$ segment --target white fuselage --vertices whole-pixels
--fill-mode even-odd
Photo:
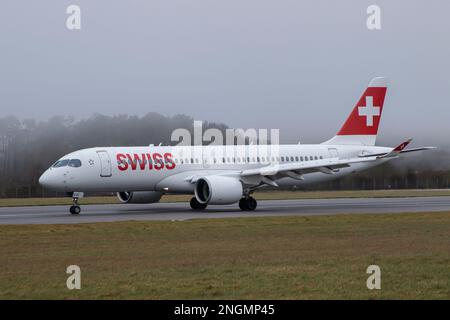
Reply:
[[[244,170],[258,168],[276,164],[313,161],[330,158],[348,159],[367,154],[387,153],[393,148],[355,145],[319,145],[233,146],[159,146],[137,147],[108,147],[83,149],[66,155],[59,160],[41,176],[40,183],[48,188],[64,192],[84,191],[107,192],[136,191],[160,191],[166,193],[194,193],[194,185],[191,178],[217,174],[238,174]],[[337,170],[331,174],[316,171],[306,174],[303,180],[295,179],[288,177],[281,177],[276,181],[279,186],[302,186],[321,182],[351,174],[384,163],[388,159],[379,159],[372,162],[359,163]],[[257,181],[242,181],[249,185],[260,183]]]

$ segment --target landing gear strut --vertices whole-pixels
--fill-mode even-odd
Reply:
[[[239,202],[239,206],[242,211],[253,211],[255,210],[257,206],[257,202],[253,197],[249,196],[247,197],[241,198]]]
[[[74,193],[72,197],[73,203],[73,204],[70,208],[70,213],[74,215],[76,215],[80,214],[81,210],[80,206],[78,205],[78,201],[79,199],[78,194]]]
[[[207,206],[207,204],[200,203],[196,198],[197,197],[192,197],[190,201],[190,205],[193,210],[204,210]]]

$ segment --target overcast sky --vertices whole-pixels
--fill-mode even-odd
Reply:
[[[202,120],[222,122],[234,127],[280,128],[282,140],[309,142],[320,142],[335,134],[369,81],[373,76],[387,76],[391,78],[380,130],[381,141],[392,146],[405,137],[414,137],[417,144],[441,144],[448,139],[450,131],[450,18],[450,1],[399,1],[199,0],[180,0],[112,1],[108,0],[38,1],[5,0],[0,11],[0,117],[13,114],[21,118],[46,119],[54,115],[73,115],[86,118],[93,113],[142,115],[153,110],[168,115],[183,113]],[[71,3],[81,6],[81,30],[66,29],[66,9]],[[381,7],[381,30],[371,31],[366,28],[367,8],[372,3]]]

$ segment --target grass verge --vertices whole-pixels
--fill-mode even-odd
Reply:
[[[408,299],[450,299],[450,212],[432,213],[323,216],[315,217],[289,217],[212,219],[170,222],[123,222],[65,225],[36,225],[0,226],[0,299],[104,299],[108,298],[145,299]],[[71,264],[79,265],[82,271],[81,290],[67,290],[65,269]],[[381,267],[381,290],[367,290],[366,285],[366,269],[371,263]]]

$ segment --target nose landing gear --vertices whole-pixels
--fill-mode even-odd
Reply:
[[[81,198],[84,196],[82,192],[75,192],[72,194],[72,198],[73,204],[70,208],[70,210],[69,210],[71,214],[76,215],[80,214],[81,210],[80,206],[78,204],[79,198]]]

